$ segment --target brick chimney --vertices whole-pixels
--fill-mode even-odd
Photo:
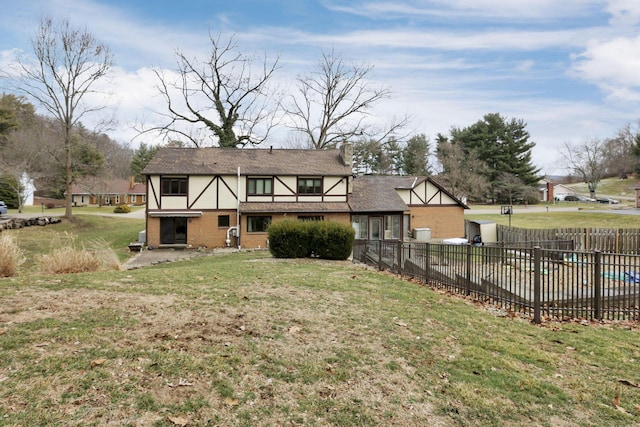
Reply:
[[[340,149],[340,157],[342,161],[345,166],[352,166],[353,158],[353,147],[349,142],[345,141],[341,144]]]

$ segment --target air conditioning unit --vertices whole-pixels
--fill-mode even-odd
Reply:
[[[422,241],[426,242],[430,240],[431,240],[431,229],[429,228],[414,228],[413,231],[413,238],[418,241]]]

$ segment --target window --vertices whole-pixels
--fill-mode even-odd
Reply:
[[[322,194],[322,178],[298,178],[298,194],[307,194],[318,195]]]
[[[218,227],[221,227],[228,228],[230,223],[230,216],[228,215],[222,215],[218,216]]]
[[[400,215],[388,215],[384,217],[384,239],[400,239],[400,225],[401,219]]]
[[[273,178],[248,178],[248,195],[269,195],[273,194]]]
[[[271,216],[247,216],[247,232],[266,232],[268,227],[271,222]]]
[[[137,197],[134,193],[132,196],[131,194],[131,203],[136,203],[137,199]]]
[[[170,178],[161,178],[161,195],[182,196],[187,195],[187,183],[188,181],[186,177],[179,178],[175,177]]]
[[[307,221],[323,221],[325,217],[321,216],[298,216],[298,220]]]
[[[354,215],[352,219],[352,225],[356,233],[355,238],[358,239],[368,239],[368,216],[362,215]]]

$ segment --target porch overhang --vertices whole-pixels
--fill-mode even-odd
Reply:
[[[202,217],[202,211],[184,210],[158,210],[156,211],[149,211],[148,214],[149,217],[154,217],[158,218],[165,217],[191,217],[189,218],[198,217]]]

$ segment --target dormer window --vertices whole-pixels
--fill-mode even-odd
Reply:
[[[303,195],[322,195],[322,178],[302,177],[304,178],[298,178],[298,194]]]

